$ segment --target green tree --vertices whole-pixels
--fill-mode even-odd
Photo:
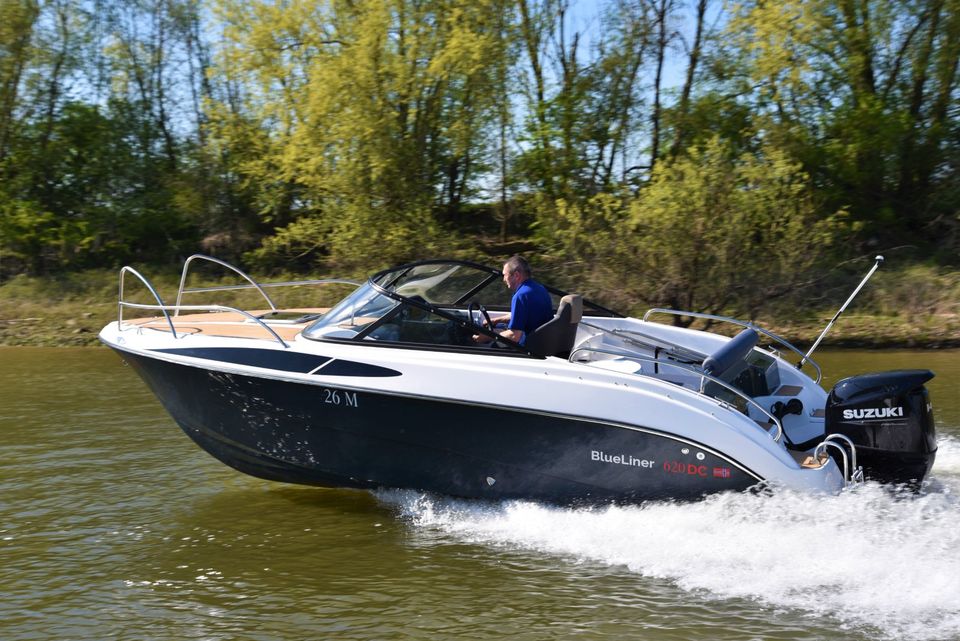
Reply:
[[[26,140],[46,139],[46,144],[23,145],[9,159],[17,168],[7,184],[6,200],[0,204],[1,245],[9,268],[17,267],[34,273],[123,262],[134,258],[163,260],[193,238],[189,223],[174,205],[173,176],[167,172],[167,159],[161,148],[142,148],[137,142],[146,124],[141,120],[142,112],[123,103],[112,103],[105,114],[99,108],[80,103],[66,103],[48,131],[46,123],[35,125],[22,134]],[[36,184],[36,176],[48,176],[44,184]]]
[[[528,187],[543,194],[546,200],[584,198],[605,190],[615,190],[627,172],[636,169],[635,145],[643,128],[641,112],[644,64],[648,55],[655,51],[653,37],[655,18],[648,3],[625,0],[611,3],[601,16],[600,28],[590,35],[592,42],[589,48],[583,44],[585,33],[571,28],[568,2],[557,0],[517,0],[519,11],[518,38],[525,53],[519,76],[525,102],[525,123],[516,164],[518,176]],[[540,217],[553,215],[549,207]],[[662,53],[665,58],[667,45],[664,41]]]
[[[842,219],[842,214],[822,218],[807,174],[779,149],[763,147],[760,153],[738,153],[725,141],[715,138],[671,161],[660,162],[647,186],[634,197],[602,194],[581,205],[560,204],[555,234],[559,255],[576,258],[576,270],[591,274],[593,287],[614,293],[614,303],[634,308],[638,303],[712,313],[730,313],[755,318],[769,301],[788,294],[809,278],[809,270],[819,261]]]
[[[259,127],[258,157],[243,163],[241,170],[248,180],[265,186],[263,211],[273,217],[281,231],[282,243],[268,243],[259,255],[264,258],[286,247],[293,254],[344,261],[370,253],[386,260],[420,251],[437,237],[437,226],[445,220],[456,220],[478,170],[493,159],[482,151],[495,116],[496,72],[504,55],[501,17],[507,9],[499,0],[476,2],[411,1],[309,2],[296,0],[282,5],[226,1],[220,4],[231,45],[222,59],[221,68],[239,78],[246,88],[241,117]],[[218,136],[228,146],[233,125],[225,122]]]
[[[191,116],[186,108],[192,88],[209,84],[182,69],[202,69],[188,64],[191,52],[204,49],[197,41],[197,0],[79,1],[54,0],[49,2],[3,2],[0,6],[0,154],[1,271],[38,271],[112,264],[132,256],[163,259],[180,250],[182,241],[195,237],[183,208],[195,206],[198,179],[186,179],[196,168],[182,163],[191,138],[197,140],[199,98]]]
[[[2,176],[4,164],[15,128],[23,77],[29,63],[31,51],[30,43],[39,11],[38,3],[33,0],[4,0],[0,5],[0,176]]]
[[[751,79],[759,85],[752,104],[756,116],[766,119],[768,133],[804,161],[805,166],[834,205],[848,205],[853,218],[864,222],[868,233],[883,240],[923,238],[934,242],[940,233],[932,223],[942,214],[937,194],[950,184],[958,169],[951,148],[956,144],[958,73],[960,57],[960,4],[955,0],[791,0],[776,3],[742,2],[730,27],[747,58]]]

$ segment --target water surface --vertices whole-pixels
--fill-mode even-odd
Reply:
[[[906,367],[929,367],[938,373],[929,385],[940,433],[940,450],[930,484],[921,495],[897,494],[870,484],[831,498],[783,492],[767,496],[728,493],[693,504],[653,503],[644,506],[566,509],[523,502],[477,503],[396,491],[368,492],[293,487],[256,480],[232,471],[196,448],[179,430],[132,371],[107,349],[0,349],[0,640],[68,639],[653,639],[960,639],[960,352],[823,352],[819,357],[829,385],[848,374]]]

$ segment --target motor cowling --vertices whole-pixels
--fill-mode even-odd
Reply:
[[[826,434],[839,433],[851,439],[856,446],[857,461],[864,469],[864,477],[882,482],[907,483],[919,483],[933,467],[937,448],[934,420],[929,394],[924,384],[935,376],[930,370],[898,370],[853,376],[839,381],[829,393],[826,408]]]

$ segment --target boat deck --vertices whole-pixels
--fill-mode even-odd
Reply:
[[[204,312],[206,313],[187,314],[170,317],[177,334],[201,334],[212,336],[235,338],[268,339],[272,338],[263,326],[244,315],[236,312]],[[276,315],[270,310],[249,310],[250,315],[257,316],[284,340],[291,340],[320,315],[326,312],[330,308],[294,308],[281,310]],[[124,325],[132,325],[139,328],[170,332],[170,325],[164,316],[155,316],[146,318],[124,319]]]

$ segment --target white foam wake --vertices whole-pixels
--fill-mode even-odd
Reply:
[[[898,494],[871,483],[835,496],[818,496],[782,491],[769,495],[723,494],[694,503],[652,503],[639,506],[569,509],[524,502],[489,504],[443,499],[404,492],[382,494],[380,499],[395,505],[416,527],[438,530],[460,541],[511,547],[623,567],[642,576],[668,579],[687,591],[705,591],[717,598],[747,598],[774,609],[789,608],[829,617],[844,626],[853,626],[885,638],[950,639],[960,638],[960,441],[948,437],[942,439],[931,485],[924,494]]]

